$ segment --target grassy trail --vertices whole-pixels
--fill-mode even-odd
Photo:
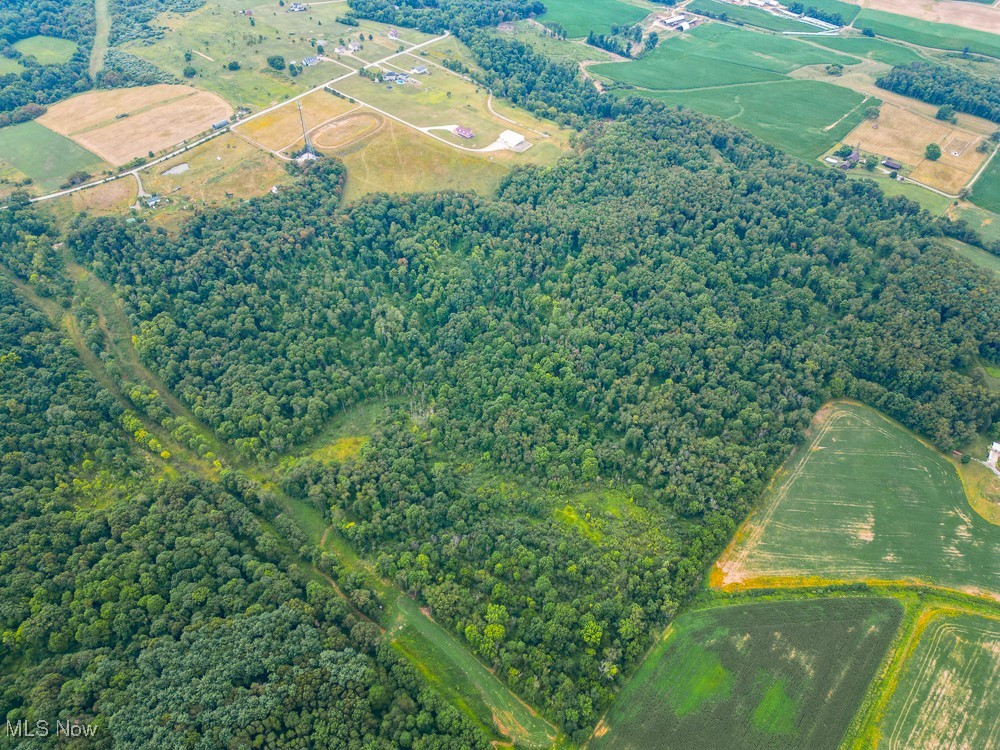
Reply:
[[[279,490],[275,469],[251,464],[221,439],[170,391],[164,382],[141,362],[133,342],[133,330],[115,290],[67,255],[64,259],[68,274],[97,312],[98,324],[109,352],[125,380],[141,383],[156,392],[171,414],[190,423],[220,459],[261,484],[274,495],[286,514],[299,526],[309,541],[331,554],[348,570],[362,574],[371,588],[379,593],[385,609],[379,627],[390,636],[394,647],[452,704],[494,738],[507,737],[519,748],[550,748],[556,743],[559,731],[507,688],[487,667],[472,655],[461,641],[424,613],[413,599],[379,576],[372,565],[360,557],[318,509]],[[87,348],[78,332],[74,340],[82,360],[104,387],[135,409],[100,360]],[[309,576],[330,586],[358,617],[374,622],[359,610],[331,576],[296,555],[293,550],[286,550]],[[208,460],[176,445],[178,451],[198,474],[215,479],[218,473]],[[73,318],[54,302],[43,300],[17,281],[34,300],[32,304],[52,306],[50,320],[57,310],[69,318]],[[147,427],[166,444],[177,445],[161,426],[152,423]],[[260,521],[280,539],[267,518]]]
[[[95,0],[95,34],[89,64],[89,75],[93,81],[103,66],[104,59],[108,50],[111,21],[109,5],[109,0]]]

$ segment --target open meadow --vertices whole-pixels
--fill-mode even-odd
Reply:
[[[639,60],[620,63],[611,63],[592,66],[590,72],[639,87],[657,90],[681,90],[723,85],[780,80],[783,74],[804,66],[837,63],[847,66],[858,61],[854,58],[834,51],[803,43],[793,38],[759,33],[714,23],[699,26],[684,34],[670,36],[648,55]]]
[[[162,84],[153,86],[90,91],[51,106],[37,122],[69,138],[114,165],[122,165],[137,157],[167,149],[211,129],[212,124],[229,118],[233,109],[217,95],[187,86]]]
[[[1000,34],[1000,9],[995,5],[997,0],[850,0],[852,4],[873,10],[884,11],[909,18],[916,21],[931,22],[936,25],[949,24],[974,30]]]
[[[100,157],[65,137],[34,121],[0,128],[0,159],[33,180],[38,187],[46,191],[58,189],[66,180],[69,175],[79,171],[94,174],[110,167]]]
[[[282,151],[301,147],[303,140],[302,120],[308,132],[314,131],[334,119],[357,109],[360,105],[350,103],[345,99],[334,95],[324,90],[311,93],[300,100],[302,115],[300,119],[299,107],[294,103],[288,104],[256,117],[249,121],[234,128],[235,131],[268,149],[275,151]]]
[[[493,32],[502,39],[513,39],[528,45],[537,52],[558,63],[577,65],[582,62],[603,62],[615,59],[611,54],[596,47],[554,37],[547,28],[530,20],[522,20],[508,26],[501,27]],[[431,52],[436,51],[436,44]]]
[[[650,13],[650,9],[618,0],[589,0],[583,3],[578,0],[548,0],[545,4],[545,13],[539,16],[538,20],[548,26],[561,26],[569,38],[586,38],[590,32],[600,33],[610,33],[612,25],[626,26],[640,22]]]
[[[65,63],[70,60],[77,47],[76,42],[66,39],[50,36],[38,35],[20,40],[12,46],[23,55],[34,57],[40,65],[53,65]]]
[[[757,750],[836,750],[901,622],[903,611],[897,600],[882,598],[840,598],[768,602],[717,607],[685,613],[676,619],[630,679],[586,746],[592,750],[659,748],[726,750],[751,747]]]
[[[789,583],[823,580],[884,580],[922,582],[996,596],[1000,582],[1000,528],[983,519],[970,504],[954,466],[938,452],[915,438],[911,433],[871,408],[849,402],[835,402],[824,407],[816,416],[805,444],[794,452],[778,472],[760,510],[746,522],[713,571],[713,584],[724,586],[752,586],[774,580]]]
[[[879,750],[920,750],[993,748],[1000,737],[1000,620],[970,615],[937,616],[922,634],[915,651],[907,662],[891,699],[881,729]]]
[[[925,61],[927,59],[910,47],[883,39],[872,38],[859,35],[857,36],[817,36],[808,38],[808,43],[818,45],[839,51],[860,58],[869,59],[887,64],[892,66],[903,65],[913,62]]]

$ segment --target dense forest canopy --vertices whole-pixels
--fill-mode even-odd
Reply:
[[[978,78],[958,69],[924,62],[915,62],[896,67],[876,80],[876,84],[881,88],[934,104],[951,106],[957,111],[981,117],[1000,124],[1000,81]]]
[[[88,73],[89,56],[95,32],[94,3],[87,0],[41,0],[35,3],[23,0],[0,0],[0,55],[17,60],[22,70],[0,75],[0,127],[29,120],[45,112],[44,106],[90,88],[91,83]],[[70,59],[62,64],[39,64],[35,58],[23,54],[13,46],[17,41],[39,35],[58,37],[75,42],[77,46]]]
[[[721,122],[652,105],[638,116],[627,102],[628,118],[588,129],[581,155],[549,170],[516,170],[492,199],[451,194],[373,197],[344,210],[329,187],[342,177],[338,164],[321,159],[285,194],[202,215],[178,237],[111,219],[81,221],[68,239],[71,252],[119,289],[134,320],[140,354],[197,413],[249,459],[275,460],[345,409],[367,400],[395,399],[411,405],[384,425],[359,464],[296,470],[286,490],[335,506],[353,520],[351,537],[407,589],[419,594],[519,691],[573,733],[587,731],[648,639],[690,592],[823,400],[847,394],[873,404],[951,448],[992,425],[999,399],[969,372],[977,357],[997,361],[996,286],[933,242],[938,225],[907,200],[886,198],[872,186],[816,172],[773,152]],[[531,500],[462,475],[467,459],[560,493],[602,478],[643,488],[635,495],[658,515],[670,541],[651,557],[566,537]]]

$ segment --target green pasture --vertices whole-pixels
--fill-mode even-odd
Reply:
[[[70,174],[77,171],[85,171],[92,174],[108,169],[108,165],[97,156],[68,139],[32,121],[21,124],[0,128],[0,158],[30,178],[43,190],[54,190],[59,188]]]
[[[20,73],[24,68],[18,60],[0,56],[0,75],[13,74]]]
[[[859,6],[837,0],[801,0],[806,8],[815,8],[821,11],[840,14],[845,24],[849,25],[861,10]]]
[[[640,7],[615,0],[545,0],[545,13],[538,17],[539,21],[547,25],[559,24],[571,39],[585,37],[592,31],[599,33],[609,33],[612,25],[624,26],[637,23],[645,18],[650,11]]]
[[[929,48],[961,51],[967,47],[974,52],[993,57],[1000,58],[1000,35],[994,34],[953,25],[928,22],[882,11],[867,9],[862,10],[855,22],[856,28],[871,28],[876,34]]]
[[[868,99],[848,89],[819,81],[799,80],[782,81],[690,91],[666,92],[649,92],[644,95],[673,104],[680,104],[705,113],[719,116],[748,130],[757,137],[783,151],[807,160],[815,159],[842,140],[863,118],[864,107],[878,105],[878,99]]]
[[[978,232],[983,239],[987,241],[1000,243],[1000,213],[996,213],[982,209],[971,203],[962,203],[952,211],[957,217],[966,221]]]
[[[973,511],[954,466],[933,448],[919,441],[903,427],[866,406],[840,402],[829,405],[818,415],[809,441],[784,464],[759,516],[751,519],[745,547],[734,554],[749,577],[900,580],[925,582],[960,589],[1000,590],[1000,530]]]
[[[994,155],[984,171],[974,185],[971,200],[985,210],[1000,213],[1000,155]]]
[[[809,43],[823,46],[860,58],[866,58],[894,66],[903,65],[914,62],[927,60],[909,47],[881,39],[877,39],[861,36],[854,36],[848,37],[838,36],[822,37],[818,36],[809,38]]]
[[[52,65],[61,64],[69,61],[76,50],[77,44],[73,41],[56,37],[37,35],[17,42],[12,46],[24,55],[35,57],[39,64],[46,65]]]
[[[994,748],[1000,726],[1000,621],[971,615],[939,616],[924,631],[914,652],[905,665],[881,726],[880,750],[901,750],[905,748]]]
[[[626,685],[587,746],[593,750],[621,750],[637,748],[697,748],[701,750],[731,750],[738,747],[759,750],[834,750],[838,747],[902,619],[903,609],[896,600],[884,598],[840,598],[766,602],[698,610],[678,617]]]
[[[900,196],[910,199],[935,216],[942,216],[951,204],[951,199],[934,192],[912,182],[899,182],[878,171],[871,172],[861,169],[856,169],[846,174],[849,179],[868,179],[874,181],[887,196]]]
[[[732,22],[738,22],[774,31],[816,32],[820,30],[817,26],[792,19],[778,16],[751,6],[739,6],[714,0],[695,0],[685,8],[694,13],[709,13],[716,17],[724,15]]]
[[[953,239],[949,239],[948,243],[955,253],[972,263],[989,272],[1000,276],[1000,257],[987,252],[981,249]],[[1000,369],[983,367],[988,376],[996,380],[1000,380]]]
[[[782,75],[804,66],[831,63],[847,65],[857,62],[854,58],[807,44],[791,38],[749,31],[717,24],[704,24],[687,34],[670,36],[646,57],[635,61],[597,65],[590,67],[592,73],[644,88],[660,90],[682,90],[713,86],[780,80]]]
[[[536,51],[556,62],[575,65],[581,62],[613,59],[611,54],[597,48],[549,36],[547,32],[530,21],[520,21],[515,23],[513,32],[494,32],[497,38],[508,40],[512,38],[530,46]]]

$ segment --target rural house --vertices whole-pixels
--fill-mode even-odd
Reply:
[[[470,139],[474,137],[474,132],[470,129],[466,127],[460,126],[456,126],[453,131],[454,134],[465,139]]]

